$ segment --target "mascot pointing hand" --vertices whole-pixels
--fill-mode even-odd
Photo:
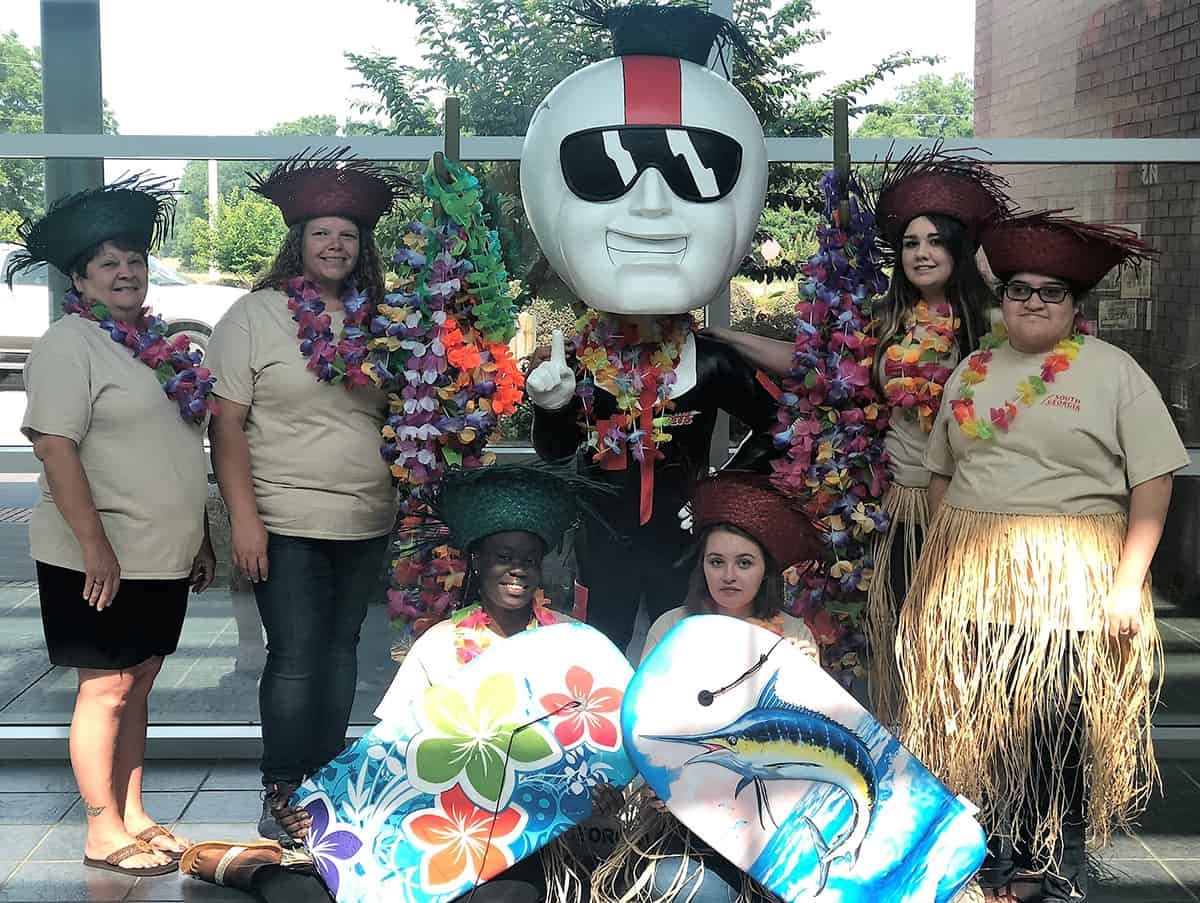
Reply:
[[[695,8],[634,5],[614,8],[589,7],[585,14],[611,31],[615,58],[594,63],[560,82],[536,110],[525,139],[521,165],[522,198],[531,226],[550,265],[588,309],[578,322],[569,363],[565,340],[556,334],[550,359],[531,372],[525,387],[535,407],[533,440],[540,457],[557,460],[578,450],[590,475],[620,488],[603,512],[620,537],[587,534],[579,544],[580,581],[587,588],[588,620],[622,647],[629,642],[641,593],[651,620],[686,597],[686,573],[676,565],[690,544],[676,517],[696,479],[705,472],[717,411],[726,410],[765,438],[777,412],[767,381],[728,347],[696,333],[691,314],[724,292],[748,250],[764,203],[768,163],[761,124],[746,99],[726,78],[706,67],[715,47],[751,53],[732,22]]]

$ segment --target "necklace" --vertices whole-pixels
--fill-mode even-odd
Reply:
[[[167,396],[177,403],[182,418],[186,423],[201,424],[206,415],[216,411],[216,401],[210,397],[216,381],[208,369],[201,366],[202,352],[191,349],[186,335],[179,334],[171,342],[166,339],[166,323],[144,306],[135,324],[127,324],[114,320],[106,304],[87,302],[72,289],[64,295],[62,306],[64,313],[95,322],[110,335],[113,341],[130,349],[135,357],[154,372]]]
[[[370,334],[368,329],[375,307],[367,294],[358,292],[354,283],[347,283],[341,298],[344,311],[344,321],[340,335],[335,343],[330,319],[314,282],[301,275],[288,280],[286,287],[292,317],[299,325],[300,353],[308,358],[308,369],[313,370],[318,381],[332,383],[345,382],[348,389],[371,382],[361,366],[366,359]]]
[[[1003,344],[1007,337],[1002,331],[994,331],[981,339],[981,348],[969,357],[962,376],[959,397],[951,402],[952,411],[961,431],[968,437],[990,441],[996,437],[996,431],[1007,432],[1019,411],[1017,404],[1030,408],[1037,398],[1047,393],[1047,383],[1054,382],[1058,374],[1067,372],[1079,354],[1085,340],[1084,335],[1078,332],[1058,342],[1042,361],[1039,373],[1032,374],[1018,383],[1014,395],[997,408],[990,408],[990,421],[981,421],[976,416],[974,405],[975,388],[986,380],[993,350]]]
[[[959,324],[949,304],[940,303],[931,311],[927,302],[921,300],[907,318],[905,335],[887,348],[883,368],[887,381],[883,388],[888,401],[893,408],[915,411],[922,432],[930,433],[941,401],[943,387],[953,368],[945,365]]]
[[[641,472],[640,524],[648,523],[653,509],[653,463],[664,456],[658,446],[670,441],[668,412],[674,406],[669,396],[685,342],[695,326],[690,315],[637,319],[620,317],[589,309],[577,322],[576,353],[586,373],[576,390],[582,406],[588,445],[595,450],[594,459],[605,470],[623,470],[626,466],[626,451],[639,464]],[[618,414],[591,425],[596,385],[615,396]]]
[[[461,664],[466,664],[475,658],[488,648],[498,636],[489,626],[494,621],[479,602],[464,609],[453,617],[457,660]],[[525,629],[528,630],[557,623],[557,619],[553,612],[548,608],[542,591],[538,590],[534,597],[530,619]]]

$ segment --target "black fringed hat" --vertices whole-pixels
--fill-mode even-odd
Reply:
[[[761,61],[747,39],[732,21],[707,11],[706,6],[694,3],[678,3],[670,5],[639,3],[617,6],[602,0],[584,0],[572,7],[585,21],[610,31],[614,56],[644,55],[674,57],[706,66],[715,44],[718,48],[729,47],[736,51],[755,72],[761,69]]]
[[[371,229],[391,210],[395,200],[411,189],[411,183],[392,168],[354,157],[347,146],[330,149],[306,150],[275,166],[266,177],[248,172],[254,184],[251,190],[268,199],[279,208],[288,227],[322,216],[339,216],[352,220],[362,228]]]
[[[940,140],[932,149],[913,148],[897,161],[887,158],[875,206],[876,220],[885,245],[881,250],[890,257],[900,245],[907,225],[918,216],[934,214],[950,217],[962,223],[972,241],[978,242],[979,236],[988,223],[1008,215],[1012,205],[1006,193],[1008,184],[1006,180],[973,158],[943,153]]]
[[[48,261],[66,276],[79,257],[90,248],[120,236],[130,237],[148,251],[159,244],[170,232],[173,224],[177,192],[169,187],[174,180],[142,173],[123,177],[115,182],[62,197],[50,204],[44,216],[37,220],[25,219],[17,230],[22,249],[11,254],[4,276],[10,287],[16,274]]]
[[[1021,214],[993,224],[982,234],[982,245],[993,273],[1005,281],[1021,271],[1062,278],[1081,293],[1091,290],[1115,267],[1129,265],[1136,267],[1158,253],[1130,230],[1117,226],[1087,223],[1056,215],[1065,211],[1055,210]]]

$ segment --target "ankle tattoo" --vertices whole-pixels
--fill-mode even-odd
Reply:
[[[85,803],[85,812],[88,817],[97,817],[102,814],[106,807],[104,806],[96,806],[90,805]]]

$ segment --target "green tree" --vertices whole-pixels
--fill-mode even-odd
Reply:
[[[17,227],[19,226],[22,220],[21,214],[14,210],[0,210],[0,242],[13,242],[18,241]]]
[[[881,104],[877,110],[868,114],[855,133],[857,137],[942,138],[964,138],[973,136],[974,89],[971,81],[961,72],[947,80],[937,74],[927,74],[912,82],[898,88],[895,101]]]
[[[40,50],[22,43],[14,31],[0,33],[0,132],[24,134],[35,134],[43,131],[42,78]],[[0,159],[0,211],[12,211],[22,217],[38,215],[45,207],[43,161],[31,159]],[[108,135],[117,133],[117,123],[106,103],[103,112],[103,132]]]
[[[191,222],[191,233],[195,250],[192,265],[207,265],[208,259],[214,259],[220,269],[247,278],[257,275],[269,264],[287,232],[278,209],[269,201],[239,186],[234,188],[220,200],[215,235],[206,217],[197,217]]]
[[[381,117],[392,134],[435,134],[439,129],[439,114],[430,99],[435,94],[454,94],[461,98],[463,132],[484,135],[523,135],[536,107],[556,83],[583,66],[612,54],[606,33],[564,19],[561,0],[488,0],[467,4],[454,0],[398,0],[417,12],[419,59],[401,64],[394,56],[346,54],[350,63],[377,98],[358,107],[358,111]],[[853,113],[867,113],[875,108],[857,102],[862,93],[899,70],[934,59],[900,51],[865,67],[865,72],[818,97],[809,95],[810,84],[821,73],[803,68],[801,51],[826,39],[827,32],[809,26],[815,14],[812,0],[789,0],[773,11],[771,0],[737,0],[735,19],[763,62],[761,73],[754,73],[740,58],[734,61],[733,80],[757,112],[769,136],[817,136],[832,133],[832,97],[847,96]],[[494,163],[478,169],[501,198],[496,206],[510,211],[510,219],[502,224],[514,239],[505,249],[510,273],[545,273],[518,202],[517,164]],[[820,211],[815,172],[809,167],[773,166],[770,189],[773,195],[803,198],[803,217],[789,207],[775,218],[776,227],[801,222],[814,223]]]

